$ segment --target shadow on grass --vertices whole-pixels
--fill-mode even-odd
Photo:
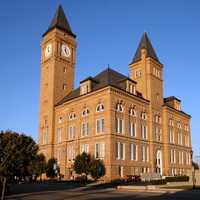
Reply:
[[[9,195],[26,193],[30,193],[47,191],[51,191],[64,190],[71,189],[79,187],[82,187],[86,185],[87,184],[79,182],[71,181],[46,181],[44,182],[29,183],[17,184],[13,184],[8,186],[8,190],[6,195],[8,196]]]

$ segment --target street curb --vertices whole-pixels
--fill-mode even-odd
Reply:
[[[184,189],[170,189],[164,188],[166,189],[155,187],[157,188],[149,188],[146,186],[119,186],[118,185],[117,190],[121,191],[125,191],[140,192],[144,192],[159,193],[174,193],[182,191],[184,191]]]

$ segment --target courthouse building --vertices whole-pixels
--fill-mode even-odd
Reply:
[[[143,34],[135,54],[130,61],[129,68],[130,78],[110,68],[103,69],[100,73],[95,76],[90,76],[81,81],[79,88],[74,88],[74,77],[76,58],[76,36],[72,31],[61,6],[60,5],[48,29],[43,35],[41,46],[41,71],[40,94],[39,134],[38,139],[40,152],[44,153],[47,159],[53,157],[57,159],[61,172],[68,179],[73,173],[73,164],[75,156],[83,152],[87,152],[97,159],[102,159],[106,168],[106,174],[104,178],[108,180],[120,178],[126,178],[127,175],[131,175],[152,172],[156,172],[162,175],[171,175],[186,174],[191,168],[191,145],[190,122],[191,116],[181,110],[181,100],[173,96],[163,98],[163,67],[146,33]]]

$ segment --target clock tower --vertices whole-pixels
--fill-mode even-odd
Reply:
[[[40,106],[39,129],[39,136],[38,140],[40,151],[46,155],[47,159],[53,156],[54,136],[54,108],[57,103],[73,90],[74,86],[74,69],[76,57],[76,40],[75,42],[76,35],[72,31],[67,19],[61,6],[59,6],[55,14],[47,31],[43,34],[43,38],[41,44],[41,69],[40,92]]]

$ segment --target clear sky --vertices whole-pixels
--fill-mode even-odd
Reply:
[[[77,36],[77,60],[75,78],[76,87],[82,79],[90,75],[94,75],[104,69],[108,65],[126,75],[128,75],[128,66],[134,54],[142,33],[146,30],[160,60],[164,65],[164,92],[165,96],[174,95],[182,100],[182,109],[192,115],[192,142],[195,154],[200,153],[200,61],[200,1],[196,0],[170,0],[166,1],[154,0],[83,0],[36,0],[32,1],[22,0],[2,0],[0,6],[0,89],[1,93],[0,104],[0,130],[10,129],[30,135],[37,141],[39,102],[40,58],[40,48],[41,36],[47,29],[58,5],[61,3],[64,9],[73,31]]]

